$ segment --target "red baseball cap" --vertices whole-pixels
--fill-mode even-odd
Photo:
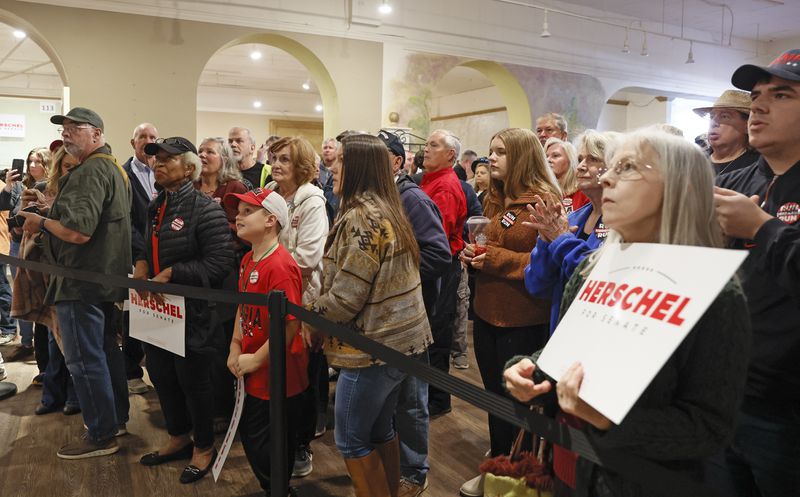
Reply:
[[[243,194],[230,193],[225,195],[223,202],[226,208],[237,208],[240,201],[243,201],[249,204],[261,207],[265,209],[270,213],[275,215],[282,228],[285,228],[288,224],[288,207],[285,200],[281,195],[274,191],[269,189],[256,188]]]

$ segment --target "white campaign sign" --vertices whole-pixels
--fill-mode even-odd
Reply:
[[[185,358],[185,336],[186,314],[184,297],[164,294],[165,304],[159,304],[151,298],[142,300],[134,289],[129,289],[129,316],[130,336],[174,353]]]
[[[619,424],[672,354],[702,316],[747,256],[747,252],[697,247],[637,243],[609,246],[585,282],[536,363],[546,373],[557,381],[576,360],[582,363],[584,374],[579,396],[614,423]]]
[[[215,482],[217,481],[226,460],[235,436],[241,416],[242,412],[243,403],[245,395],[244,388],[244,379],[240,377],[237,382],[236,391],[236,396],[234,408],[229,427],[222,444],[218,455],[212,467],[212,474]]]
[[[21,138],[25,138],[26,124],[25,115],[19,114],[0,114],[0,137]]]

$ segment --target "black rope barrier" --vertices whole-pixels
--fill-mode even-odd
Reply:
[[[286,356],[285,317],[291,315],[326,335],[333,336],[394,368],[399,369],[467,402],[480,409],[513,425],[524,429],[577,454],[586,459],[643,486],[653,495],[691,497],[724,497],[716,491],[682,473],[669,470],[649,460],[629,455],[620,450],[603,449],[591,433],[572,428],[544,415],[532,411],[525,406],[431,367],[370,339],[348,327],[328,321],[318,314],[289,302],[283,292],[272,292],[268,295],[220,290],[168,283],[159,283],[120,276],[64,268],[0,254],[0,263],[52,275],[109,286],[180,296],[214,302],[268,306],[270,318],[270,397],[271,495],[288,495],[288,489],[284,477],[288,472],[286,457]]]

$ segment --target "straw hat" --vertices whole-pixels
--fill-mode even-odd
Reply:
[[[750,93],[745,91],[735,90],[726,90],[714,103],[712,107],[704,107],[692,109],[696,114],[704,118],[712,109],[731,109],[746,113],[750,113],[751,100]]]

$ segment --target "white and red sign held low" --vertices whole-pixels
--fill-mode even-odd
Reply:
[[[151,344],[185,358],[185,339],[186,313],[184,296],[164,295],[164,302],[158,302],[152,298],[142,299],[135,290],[129,288],[129,320],[130,336],[137,339]]]
[[[579,394],[581,398],[616,424],[620,423],[668,359],[699,320],[747,256],[747,252],[730,250],[658,244],[609,245],[585,282],[539,358],[538,366],[557,381],[576,360],[581,362],[585,374]]]

